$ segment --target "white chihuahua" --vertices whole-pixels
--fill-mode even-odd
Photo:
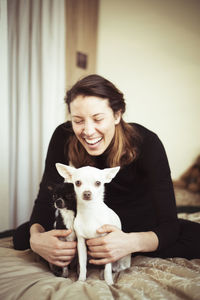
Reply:
[[[80,269],[79,280],[84,281],[86,280],[87,250],[85,240],[88,239],[97,237],[102,235],[97,233],[97,229],[103,225],[107,224],[114,225],[121,229],[121,222],[117,214],[104,203],[104,184],[111,182],[121,167],[108,168],[101,170],[94,167],[84,167],[77,169],[73,167],[57,163],[56,167],[59,173],[66,180],[64,182],[73,183],[76,195],[77,203],[77,214],[74,221],[74,229],[76,233],[78,241],[78,253]],[[131,255],[122,258],[113,265],[113,271],[120,271],[130,267],[131,259]],[[112,263],[105,264],[104,273],[104,278],[108,285],[113,284],[112,273]]]

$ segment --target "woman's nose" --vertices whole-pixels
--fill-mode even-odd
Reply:
[[[95,128],[93,123],[91,122],[85,122],[84,126],[83,133],[88,136],[92,136],[93,134],[94,132],[95,134]]]

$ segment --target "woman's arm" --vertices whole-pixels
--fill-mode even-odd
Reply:
[[[62,267],[68,265],[74,256],[76,251],[76,242],[68,242],[59,240],[62,237],[67,237],[71,232],[71,230],[52,230],[55,217],[55,211],[51,191],[51,186],[64,181],[63,180],[57,171],[55,165],[57,162],[66,163],[65,150],[65,144],[69,134],[69,124],[65,123],[57,127],[53,134],[49,144],[47,155],[45,163],[45,168],[38,195],[32,213],[30,221],[30,245],[32,250],[37,253],[49,262]]]
[[[45,232],[45,230],[42,225],[35,223],[30,228],[30,242],[31,248],[34,252],[38,254],[50,263],[62,267],[67,266],[71,261],[75,255],[76,251],[76,242],[72,242],[62,241],[58,238],[63,237],[67,237],[71,232],[71,230],[53,230]]]
[[[159,241],[158,251],[166,248],[170,245],[176,241],[179,234],[179,224],[177,216],[176,204],[172,180],[171,177],[171,173],[165,149],[162,143],[156,134],[151,133],[148,138],[145,144],[143,152],[143,156],[140,161],[140,165],[143,170],[146,177],[149,183],[149,196],[153,204],[154,208],[157,225],[152,229],[158,237]]]
[[[89,254],[92,258],[90,261],[90,263],[98,265],[105,264],[116,261],[125,256],[131,253],[144,252],[151,252],[155,251],[158,247],[158,238],[156,234],[152,231],[146,232],[136,232],[126,233],[114,226],[109,225],[105,225],[98,229],[98,233],[109,233],[106,235],[98,238],[88,239],[87,243],[89,250]]]

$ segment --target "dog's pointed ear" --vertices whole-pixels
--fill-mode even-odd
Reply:
[[[56,168],[59,174],[64,178],[66,182],[71,183],[72,183],[72,179],[73,173],[75,169],[74,167],[68,166],[60,163],[56,163]]]
[[[107,183],[111,182],[111,181],[116,175],[120,169],[120,167],[114,167],[112,168],[107,168],[103,170],[104,176],[104,182]]]

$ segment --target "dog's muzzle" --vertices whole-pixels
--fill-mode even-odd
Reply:
[[[89,191],[84,191],[83,194],[83,200],[91,200],[92,198],[92,193]]]

